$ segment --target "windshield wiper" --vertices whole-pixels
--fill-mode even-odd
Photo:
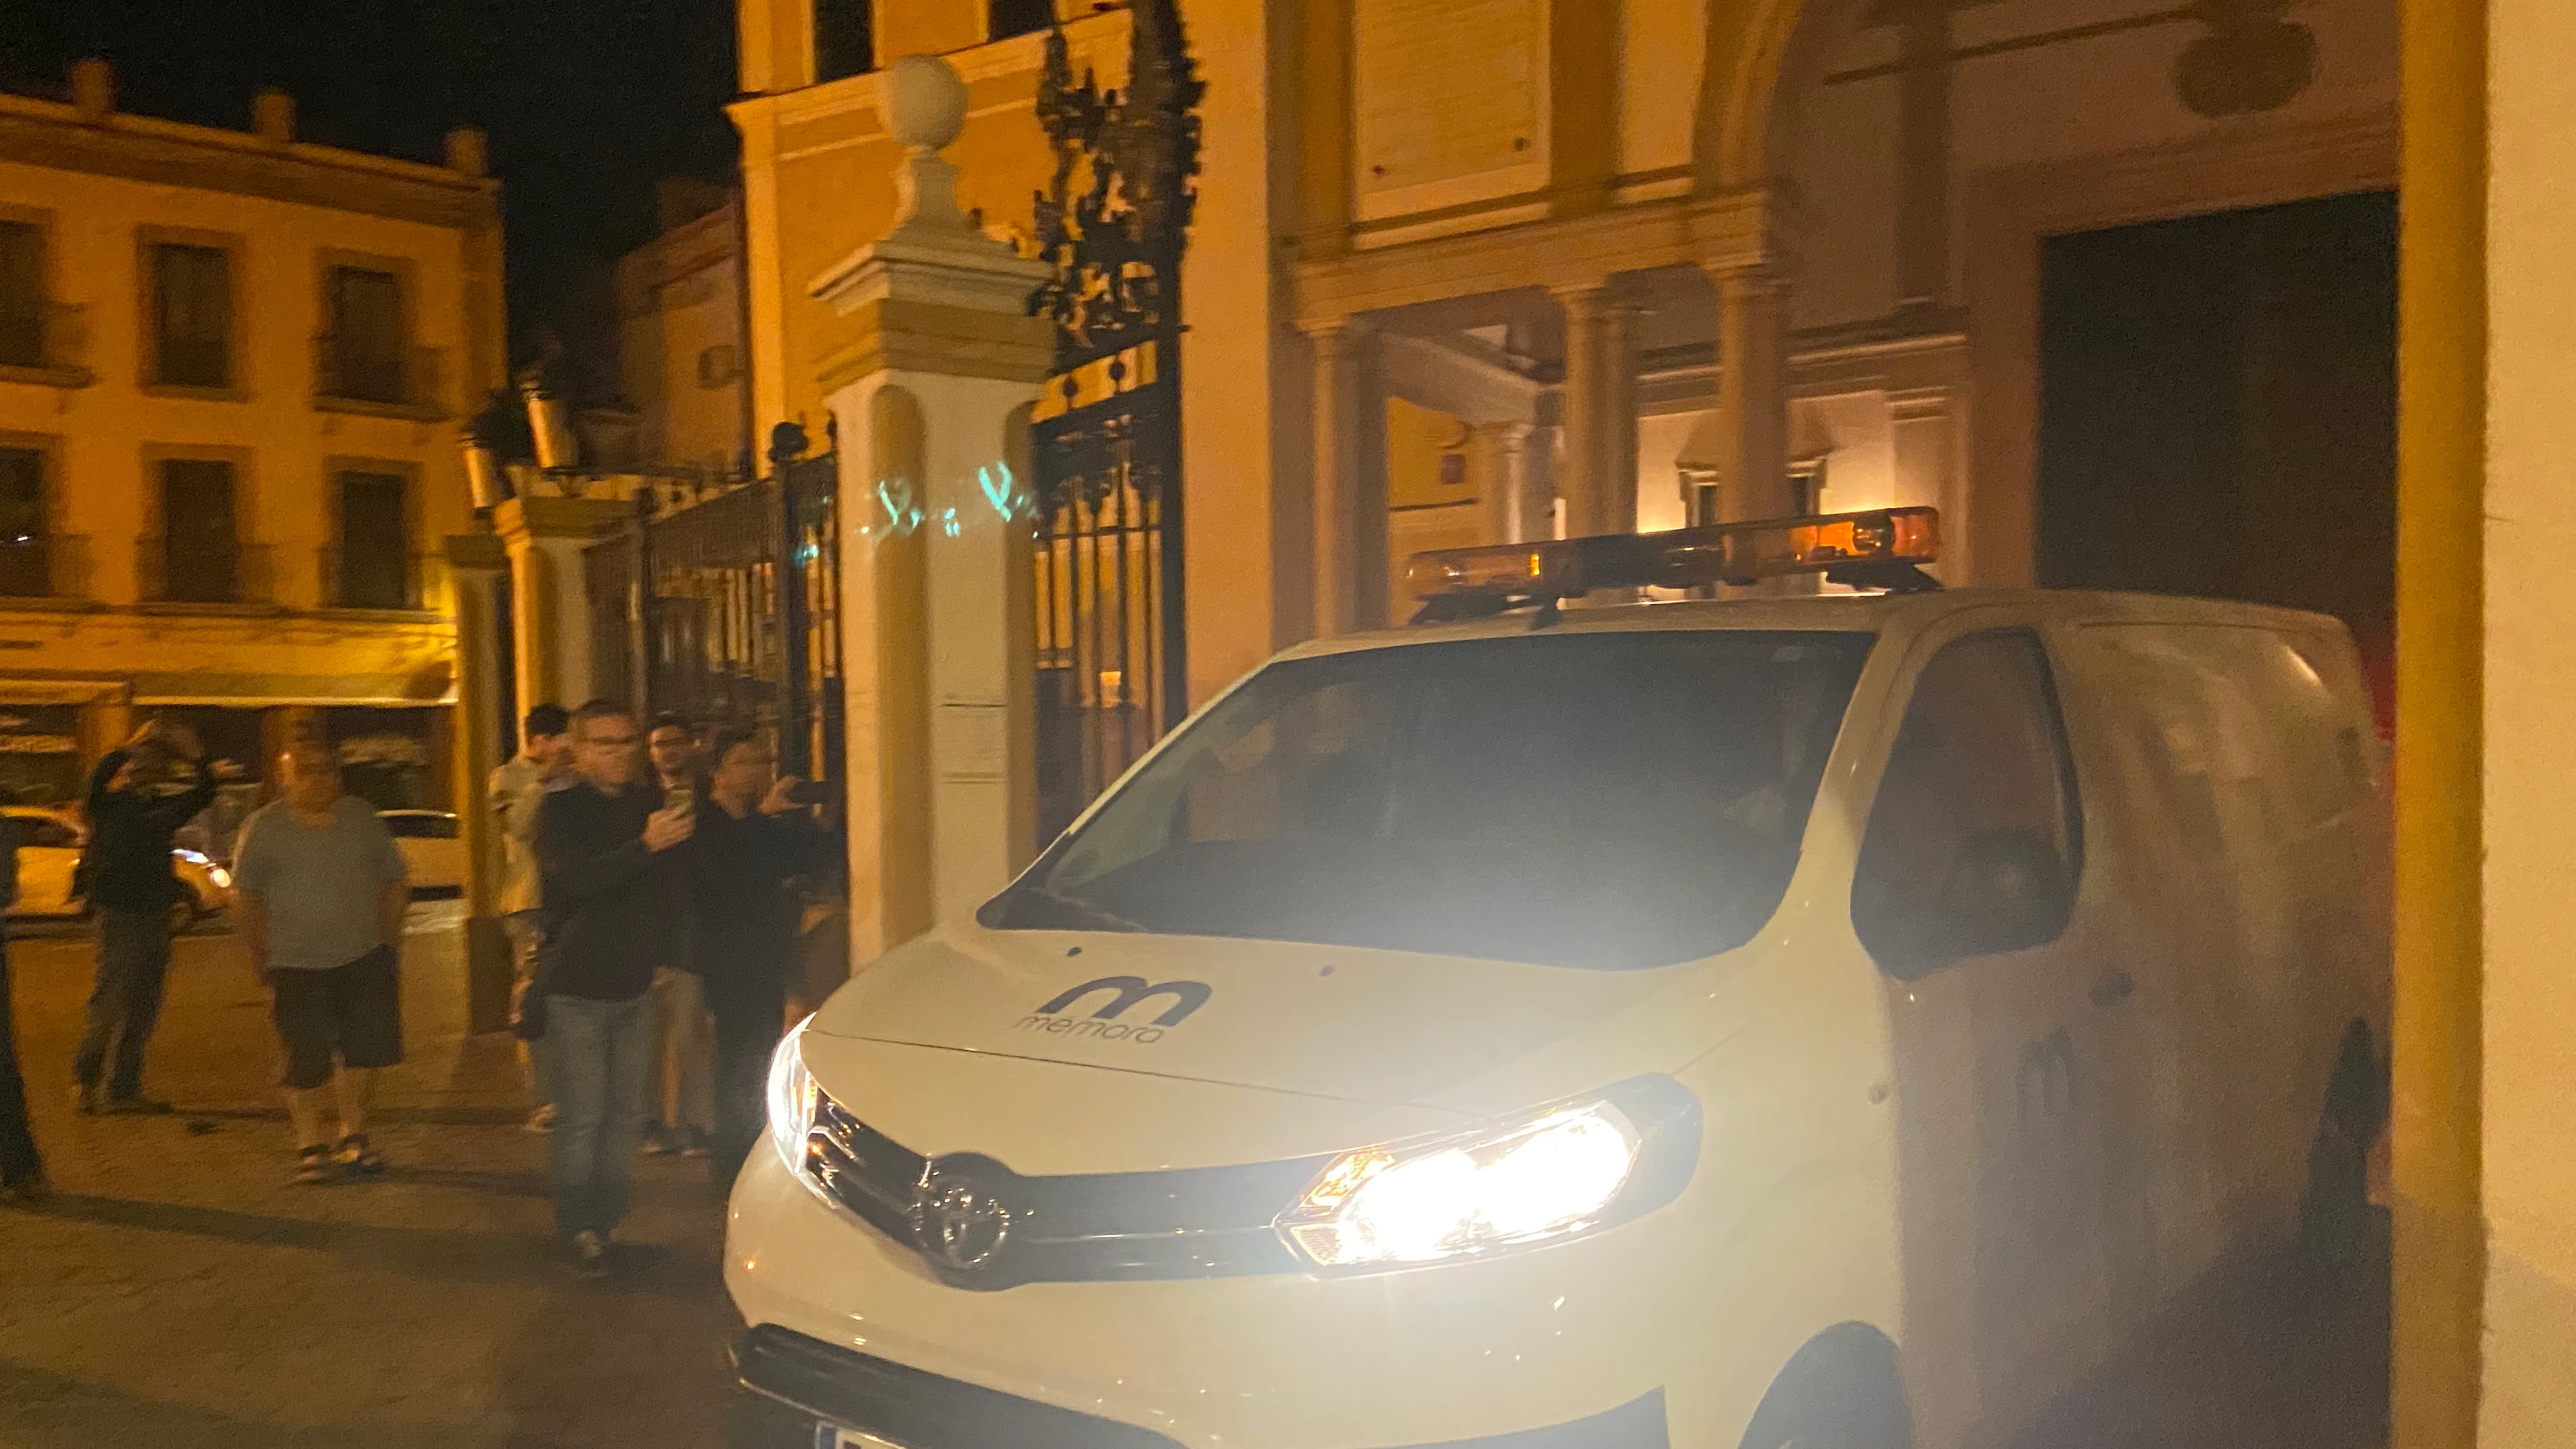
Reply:
[[[1147,927],[1102,909],[1084,900],[1034,884],[1023,884],[1013,894],[1022,896],[1033,897],[1077,918],[1095,929],[1133,933],[1148,933]]]

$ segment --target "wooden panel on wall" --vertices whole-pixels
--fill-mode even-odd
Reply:
[[[1547,176],[1547,0],[1358,0],[1354,7],[1357,155],[1355,180],[1361,220],[1381,219],[1537,190]]]

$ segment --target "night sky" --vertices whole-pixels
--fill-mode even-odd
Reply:
[[[725,180],[735,163],[735,136],[721,109],[736,88],[733,0],[0,0],[0,90],[68,100],[67,68],[82,55],[103,55],[118,67],[120,110],[246,130],[255,91],[272,84],[295,95],[299,138],[422,161],[439,161],[444,133],[458,123],[484,126],[504,191],[513,361],[526,360],[545,328],[594,353],[614,323],[605,270],[617,255],[653,235],[655,179],[670,174]]]

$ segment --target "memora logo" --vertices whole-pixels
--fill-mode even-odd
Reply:
[[[1198,981],[1176,981],[1151,984],[1143,977],[1121,976],[1095,979],[1061,993],[1018,1023],[1019,1029],[1057,1035],[1078,1036],[1147,1044],[1160,1040],[1166,1030],[1183,1022],[1212,997],[1212,987]],[[1138,1021],[1123,1020],[1131,1010],[1156,999],[1167,1003],[1157,1015]],[[1079,1007],[1097,1004],[1087,1017],[1078,1014]]]

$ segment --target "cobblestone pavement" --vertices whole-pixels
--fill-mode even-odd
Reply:
[[[404,952],[407,1064],[386,1074],[373,1138],[395,1166],[384,1180],[317,1187],[295,1184],[263,997],[223,935],[181,939],[146,1087],[183,1109],[173,1118],[81,1118],[70,1109],[69,1064],[92,968],[87,940],[67,933],[11,942],[22,1058],[56,1197],[40,1212],[0,1212],[0,1447],[46,1449],[123,1445],[216,1449],[418,1449],[475,1446],[647,1449],[714,1444],[728,1378],[723,1347],[737,1323],[719,1282],[720,1199],[698,1162],[639,1160],[630,1270],[605,1286],[575,1281],[555,1256],[543,1175],[544,1139],[521,1132],[507,1040],[463,1037],[461,955],[452,907],[419,906]]]
[[[57,1196],[41,1213],[0,1211],[0,1449],[149,1445],[182,1449],[689,1448],[719,1444],[729,1385],[723,1346],[737,1324],[718,1279],[719,1197],[696,1162],[639,1160],[630,1270],[606,1286],[574,1281],[555,1256],[542,1173],[544,1140],[521,1132],[507,1041],[463,1038],[461,966],[452,908],[420,907],[406,948],[405,1009],[411,1061],[388,1075],[376,1138],[396,1166],[382,1182],[295,1186],[262,997],[222,935],[182,939],[148,1086],[183,1107],[174,1118],[80,1118],[70,1110],[67,1070],[91,969],[87,940],[73,933],[12,942],[24,1060]],[[2026,1437],[2015,1449],[2374,1449],[2385,1441],[2385,1266],[2375,1261],[2337,1292],[2274,1271],[2217,1296]]]

